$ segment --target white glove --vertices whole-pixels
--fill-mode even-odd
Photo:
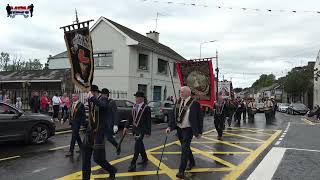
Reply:
[[[114,125],[116,126],[113,126],[113,129],[114,133],[117,133],[118,129],[118,126]]]

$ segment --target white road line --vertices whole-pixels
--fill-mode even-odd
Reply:
[[[282,142],[280,141],[278,141],[274,144],[277,146]]]
[[[315,152],[320,152],[320,150],[304,149],[294,148],[285,148],[287,149],[300,151],[304,151]]]
[[[66,145],[68,146],[63,146],[50,149],[49,150],[49,151],[53,151],[66,148],[70,146],[71,145]]]
[[[279,141],[282,141],[283,139],[284,138],[279,138]]]
[[[272,148],[262,161],[251,174],[248,179],[249,180],[258,180],[256,179],[263,180],[271,180],[281,161],[283,157],[286,150],[286,148],[283,148],[275,147],[273,148]]]
[[[44,170],[49,169],[47,168],[42,168],[40,169],[35,170],[31,173],[38,173]]]

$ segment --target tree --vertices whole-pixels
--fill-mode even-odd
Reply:
[[[254,82],[251,87],[255,89],[256,90],[260,89],[261,88],[270,86],[276,82],[276,78],[273,74],[265,75],[267,74],[262,74],[259,79]]]
[[[10,56],[9,53],[2,52],[0,55],[0,69],[3,71],[14,71],[33,70],[41,70],[43,69],[43,65],[40,61],[39,59],[30,59],[27,61],[23,61],[21,57],[18,58],[17,56]]]
[[[233,89],[235,93],[238,93],[242,91],[244,89],[240,88],[235,88]]]

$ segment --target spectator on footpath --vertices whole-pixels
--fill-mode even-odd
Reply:
[[[68,116],[69,110],[71,106],[71,102],[67,94],[68,93],[64,93],[62,97],[60,98],[61,100],[61,104],[60,106],[62,110],[62,118],[63,120],[61,122],[62,124],[65,123],[68,118]]]
[[[20,110],[22,109],[22,104],[21,97],[17,97],[16,100],[16,102],[15,107]]]
[[[55,121],[59,121],[58,118],[59,113],[59,109],[61,102],[60,98],[56,92],[55,94],[52,98],[53,112],[52,120],[53,119]]]
[[[40,99],[40,108],[41,106],[40,112],[44,114],[48,114],[50,101],[49,102],[48,93],[46,92],[44,92]]]
[[[3,102],[3,93],[4,92],[0,91],[0,102]]]
[[[33,91],[35,92],[32,92],[32,95],[30,100],[30,104],[31,112],[34,113],[39,113],[40,111],[40,100],[39,93],[37,91]]]

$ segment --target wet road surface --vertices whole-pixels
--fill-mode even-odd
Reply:
[[[272,147],[277,143],[277,148],[286,144],[293,144],[297,141],[291,142],[290,134],[295,132],[290,130],[287,137],[278,143],[280,137],[287,127],[290,121],[292,127],[298,125],[309,127],[310,125],[301,120],[301,116],[293,116],[285,114],[277,113],[275,121],[271,124],[267,125],[263,113],[256,115],[254,123],[242,123],[240,127],[226,128],[222,142],[217,140],[212,117],[206,117],[204,124],[205,130],[203,136],[199,139],[194,138],[192,144],[192,150],[195,156],[196,162],[196,167],[187,173],[187,178],[196,180],[201,179],[247,179],[259,164]],[[65,155],[68,151],[71,134],[67,133],[54,136],[47,144],[35,146],[27,145],[19,145],[19,143],[8,143],[0,145],[0,179],[30,179],[34,180],[53,179],[81,179],[81,158],[80,154],[75,153],[74,157],[66,158]],[[174,132],[169,135],[162,162],[157,176],[157,170],[166,134],[164,132],[167,124],[154,124],[152,128],[152,136],[144,139],[148,156],[150,160],[146,167],[137,166],[137,172],[127,172],[132,155],[134,144],[134,140],[132,136],[128,136],[123,142],[121,155],[117,157],[114,146],[106,142],[106,155],[107,159],[118,168],[117,179],[133,179],[137,180],[152,179],[175,179],[180,160],[180,144],[177,140]],[[109,175],[93,162],[92,177],[95,179],[107,179]],[[275,174],[275,178],[284,176],[278,170]],[[301,148],[306,147],[306,144],[301,144]],[[296,156],[288,151],[289,156]],[[286,165],[279,165],[279,168]],[[120,139],[119,134],[116,139]],[[286,158],[293,159],[288,156]]]

